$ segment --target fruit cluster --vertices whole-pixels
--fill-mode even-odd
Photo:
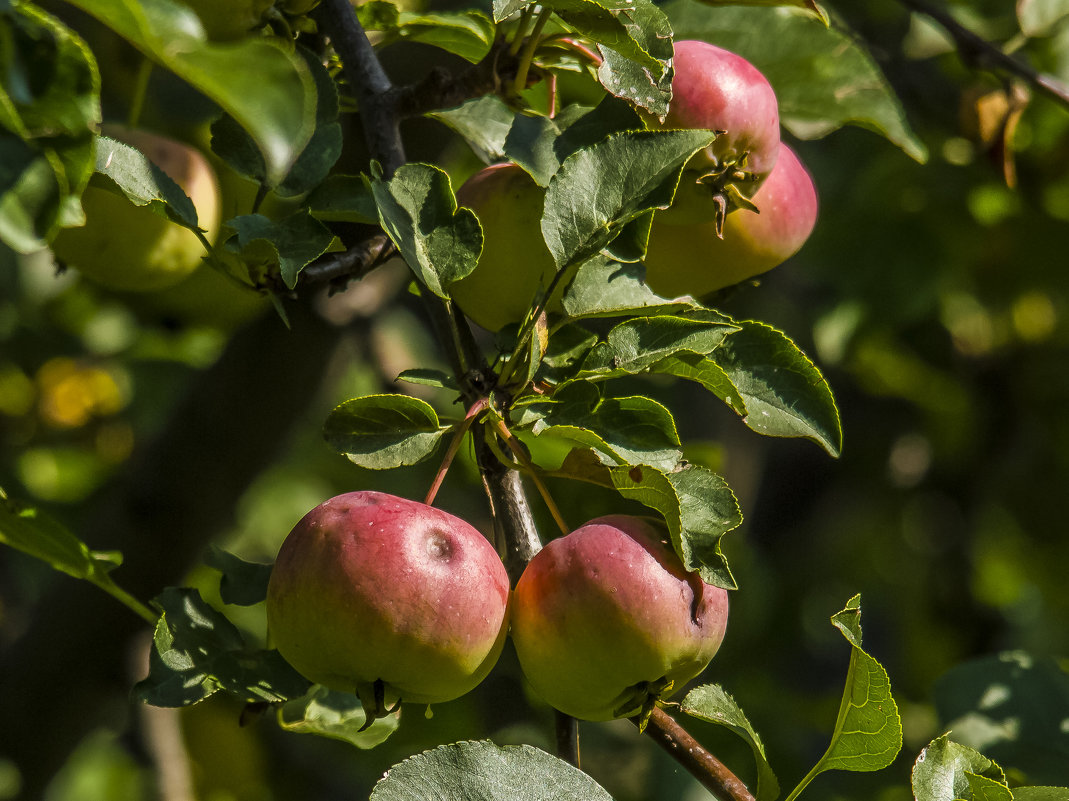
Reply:
[[[719,132],[715,142],[685,164],[672,207],[655,215],[644,261],[648,286],[663,297],[689,295],[699,299],[772,269],[796,253],[812,232],[818,212],[817,195],[811,176],[792,149],[781,141],[777,99],[769,82],[750,62],[738,55],[703,41],[675,41],[673,96],[668,114],[663,121],[647,116],[647,126],[660,129],[707,129]],[[547,291],[556,269],[539,229],[545,191],[517,164],[496,164],[478,172],[457,190],[458,203],[474,210],[485,227],[484,253],[474,271],[452,287],[453,299],[470,319],[493,332],[522,319],[540,291]],[[558,298],[550,298],[546,308],[553,312]]]
[[[454,699],[474,688],[496,663],[509,628],[523,670],[535,692],[555,708],[580,719],[601,720],[638,715],[700,673],[711,662],[725,634],[728,593],[687,572],[659,530],[645,519],[619,515],[599,518],[550,543],[532,559],[511,594],[507,574],[492,544],[467,522],[433,507],[380,492],[358,491],[334,497],[306,514],[283,542],[270,579],[267,603],[269,632],[280,653],[309,680],[360,696],[370,720],[401,701],[436,703]]]

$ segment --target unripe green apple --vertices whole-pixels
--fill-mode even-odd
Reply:
[[[136,206],[125,197],[91,183],[81,197],[86,219],[85,226],[61,230],[51,245],[57,261],[77,270],[87,278],[108,288],[123,291],[152,291],[175,285],[191,274],[200,264],[205,252],[203,245],[193,232],[156,214],[146,206]],[[214,171],[202,154],[182,142],[144,131],[109,127],[106,134],[136,148],[175,181],[191,199],[197,211],[199,224],[209,240],[215,236],[219,223],[219,189]]]
[[[583,720],[604,720],[641,714],[658,698],[678,690],[706,667],[720,646],[725,633],[728,608],[727,591],[705,583],[695,573],[688,573],[666,539],[651,522],[633,516],[615,515],[596,519],[545,546],[529,563],[514,590],[511,633],[523,672],[538,695],[559,711]]]
[[[486,167],[467,180],[456,193],[458,204],[475,210],[483,227],[484,241],[480,261],[473,272],[451,286],[450,293],[464,314],[486,330],[497,331],[506,325],[522,321],[540,288],[547,289],[556,272],[556,265],[544,241],[541,228],[545,191],[517,164],[506,163]]]
[[[264,25],[266,14],[274,4],[274,0],[181,0],[196,12],[204,27],[208,39],[214,41],[232,41],[248,35],[252,31]]]
[[[661,216],[662,220],[688,224],[710,218],[715,210],[714,194],[728,185],[733,185],[742,196],[750,197],[771,172],[776,162],[780,140],[778,104],[774,91],[764,75],[745,58],[704,41],[682,40],[675,42],[672,96],[668,113],[663,122],[647,118],[652,127],[670,129],[708,129],[723,131],[710,146],[691,159],[686,166],[672,208]]]
[[[723,224],[723,239],[717,236],[715,219],[688,226],[663,223],[656,218],[651,230],[645,262],[647,285],[663,297],[673,297],[688,294],[698,298],[772,269],[797,252],[808,238],[814,228],[818,212],[818,198],[812,178],[793,150],[783,143],[775,168],[753,199],[759,212],[741,209],[728,214]]]
[[[489,672],[501,652],[507,629],[509,581],[501,560],[486,538],[466,522],[432,506],[379,492],[359,491],[336,496],[310,511],[292,530],[281,547],[270,578],[267,600],[268,627],[273,643],[296,670],[310,680],[336,690],[357,693],[365,703],[377,696],[375,714],[381,714],[383,700],[434,703],[451,700],[473,689]]]

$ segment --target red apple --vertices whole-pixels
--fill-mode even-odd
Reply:
[[[713,217],[718,201],[715,196],[730,184],[744,197],[750,197],[771,172],[776,162],[780,139],[778,104],[772,87],[761,72],[742,56],[703,41],[684,40],[675,42],[674,68],[671,103],[665,121],[648,120],[653,127],[669,129],[709,129],[723,131],[711,145],[688,162],[681,179],[673,207],[660,215],[661,222],[693,223]]]
[[[269,635],[281,654],[306,678],[330,688],[359,694],[370,717],[382,714],[386,704],[399,700],[423,703],[450,701],[476,687],[495,664],[506,636],[510,581],[494,548],[481,533],[461,519],[433,507],[380,492],[360,491],[336,496],[311,511],[295,526],[281,547],[270,578],[267,601]]]
[[[727,591],[704,583],[697,574],[687,572],[663,534],[652,523],[637,517],[617,515],[599,518],[550,543],[531,560],[514,590],[511,633],[523,671],[535,692],[556,709],[582,720],[606,720],[646,712],[658,698],[676,691],[705,668],[716,653],[725,634],[728,608]]]
[[[812,178],[793,150],[783,143],[776,166],[753,200],[759,212],[741,209],[728,214],[724,222],[722,239],[718,237],[714,219],[690,226],[663,224],[656,218],[650,235],[645,262],[647,285],[661,296],[670,297],[688,294],[701,297],[769,270],[785,261],[802,247],[814,228],[818,212],[818,198]]]
[[[482,254],[475,270],[450,288],[451,295],[464,314],[486,330],[496,331],[509,324],[520,322],[528,312],[540,288],[547,289],[556,272],[556,265],[544,241],[541,228],[545,191],[517,164],[505,163],[484,168],[466,181],[457,192],[458,204],[475,210],[483,227],[484,241]]]

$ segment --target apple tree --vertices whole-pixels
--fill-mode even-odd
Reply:
[[[1069,799],[1069,678],[1057,664],[1017,650],[974,662],[957,653],[937,700],[960,724],[946,735],[892,689],[900,659],[873,625],[863,643],[860,566],[830,547],[820,563],[845,567],[797,605],[819,610],[820,708],[784,702],[790,670],[726,652],[759,639],[760,600],[804,577],[803,566],[761,573],[739,534],[753,488],[740,492],[704,425],[742,454],[798,446],[824,470],[843,454],[845,410],[803,338],[825,322],[813,345],[823,356],[861,303],[824,317],[770,288],[827,223],[824,207],[865,209],[857,232],[891,217],[889,197],[848,195],[877,153],[902,172],[935,169],[910,120],[924,110],[878,37],[887,17],[912,11],[911,46],[937,41],[965,65],[1002,81],[964,107],[1000,171],[999,193],[1017,186],[1012,136],[1032,92],[1063,117],[1069,94],[1056,77],[1069,9],[1053,0],[1019,3],[1005,48],[975,33],[963,2],[954,14],[911,0],[864,12],[809,0],[300,1],[4,0],[0,291],[0,434],[14,455],[0,466],[0,693],[0,798],[151,798],[592,799],[656,797],[791,800],[842,774],[887,775],[857,797],[937,799]],[[1030,737],[982,737],[976,715],[1005,699],[1014,698],[1013,725]],[[883,352],[883,381],[913,399],[904,388],[911,367]],[[779,315],[762,297],[788,298],[803,332],[763,319]],[[1064,145],[1069,137],[1054,123],[1032,136]],[[961,136],[942,148],[944,160],[964,159]],[[627,771],[658,759],[641,781]],[[789,496],[791,478],[764,490]],[[964,320],[960,298],[943,316]],[[1011,53],[1016,42],[1040,67]]]

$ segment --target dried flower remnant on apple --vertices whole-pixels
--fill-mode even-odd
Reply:
[[[511,634],[523,672],[536,693],[551,706],[578,719],[597,721],[647,714],[658,700],[674,693],[704,670],[718,650],[726,631],[728,607],[727,591],[703,582],[697,574],[686,570],[659,527],[647,519],[614,514],[593,520],[565,536],[550,542],[529,562],[514,591]]]

